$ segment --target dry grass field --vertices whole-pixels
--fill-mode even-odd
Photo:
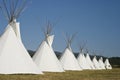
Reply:
[[[68,71],[61,73],[49,73],[47,72],[43,74],[45,75],[21,75],[23,74],[16,75],[18,74],[14,75],[0,75],[0,80],[120,80],[120,69],[118,68],[114,68],[116,69],[108,70],[93,70],[95,71],[90,70],[78,71]]]

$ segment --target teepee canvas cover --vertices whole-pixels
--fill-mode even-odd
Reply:
[[[83,70],[79,67],[81,66],[79,65],[77,60],[72,52],[73,51],[71,51],[67,48],[66,48],[60,59],[60,61],[62,65],[65,70]]]
[[[23,12],[24,9],[27,1],[25,0],[2,0],[0,7],[0,8],[3,13],[5,17],[8,21],[8,25],[5,30],[0,39],[0,74],[42,74],[42,73],[33,61],[29,54],[25,48],[22,42],[20,32],[19,24],[17,21],[16,23],[16,19],[20,16],[21,12]]]
[[[66,43],[67,41],[67,46],[60,59],[60,61],[65,71],[66,70],[82,70],[79,64],[78,63],[78,62],[73,53],[71,47],[71,42],[74,36],[67,38]]]
[[[91,69],[91,68],[83,53],[81,53],[79,54],[77,59],[79,64],[82,69]]]
[[[86,60],[91,68],[91,69],[95,69],[95,68],[92,61],[91,60],[89,54],[87,52],[86,56]]]
[[[33,61],[31,57],[29,55],[22,43],[18,38],[17,38],[15,33],[10,25],[8,25],[5,31],[1,37],[0,40],[0,74],[42,74],[42,72],[41,72]]]
[[[105,69],[105,64],[103,62],[103,58],[101,56],[100,59],[98,61],[99,64],[101,69]]]
[[[79,46],[79,50],[80,50],[79,54],[77,58],[79,64],[82,69],[91,69],[91,68],[86,58],[85,57],[83,50],[85,45],[80,44]],[[87,48],[86,51],[88,52]]]
[[[94,56],[93,60],[93,64],[96,70],[101,69],[99,64],[96,58],[96,56]]]
[[[106,59],[104,63],[105,64],[105,68],[108,69],[112,69],[112,68],[111,64],[110,64],[108,59]]]
[[[40,70],[47,72],[63,72],[64,71],[61,64],[60,63],[58,59],[53,50],[52,45],[54,37],[54,35],[52,35],[50,36],[51,31],[50,30],[50,24],[48,24],[46,29],[47,29],[45,32],[45,40],[43,40],[43,42],[41,44],[33,57],[33,59],[38,66],[39,66]]]

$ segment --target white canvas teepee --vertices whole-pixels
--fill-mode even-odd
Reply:
[[[84,54],[82,53],[79,54],[77,59],[79,64],[82,69],[91,69],[91,68],[87,60],[86,59]]]
[[[100,59],[98,61],[101,69],[105,69],[105,64],[103,62],[103,58],[101,56]]]
[[[87,52],[86,56],[86,60],[91,68],[91,69],[95,69],[95,68],[92,61],[91,60],[89,54]]]
[[[22,42],[21,38],[20,27],[20,23],[18,21],[17,23],[15,18],[14,21],[10,23],[12,28],[13,28],[14,31],[19,41],[20,40]]]
[[[108,69],[112,69],[112,67],[108,59],[106,59],[104,63],[105,64],[105,68]]]
[[[48,30],[50,30],[49,26],[50,26],[48,23],[47,31],[45,33],[46,38],[41,44],[33,57],[33,59],[38,66],[39,66],[40,70],[47,72],[64,72],[64,71],[61,64],[60,63],[58,59],[53,50],[52,45],[54,37],[54,35],[50,35],[51,31]]]
[[[42,74],[42,73],[38,68],[35,63],[34,63],[26,50],[23,45],[21,41],[19,41],[15,34],[15,33],[10,25],[8,25],[8,26],[3,34],[0,39],[0,74]]]
[[[60,59],[60,61],[65,71],[66,70],[82,70],[79,64],[78,63],[78,62],[74,55],[72,51],[71,46],[72,37],[70,38],[68,38],[67,41],[67,46]]]
[[[82,69],[91,69],[90,64],[89,66],[88,62],[85,57],[83,50],[85,45],[80,45],[79,48],[80,52],[77,58],[79,64]]]
[[[33,61],[32,59],[25,48],[21,40],[19,25],[20,24],[16,22],[16,18],[20,17],[19,16],[19,15],[23,9],[23,5],[22,7],[18,6],[17,5],[19,0],[14,1],[10,1],[10,3],[10,4],[6,4],[9,3],[5,0],[3,0],[3,5],[1,7],[3,11],[5,16],[8,20],[8,22],[9,22],[7,27],[2,35],[0,39],[0,74],[42,74],[42,73],[37,66]],[[23,2],[24,3],[20,5],[22,5],[25,3]],[[10,6],[10,10],[9,8]],[[17,8],[18,7],[20,8]]]
[[[96,70],[101,69],[99,64],[96,58],[96,57],[95,55],[92,61],[93,61],[93,64]]]

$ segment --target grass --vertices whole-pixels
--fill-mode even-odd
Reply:
[[[95,71],[90,70],[78,71],[68,71],[61,73],[49,73],[47,72],[43,75],[21,75],[23,74],[19,75],[0,75],[0,80],[120,80],[120,68],[114,68],[116,69],[108,70],[95,70],[97,71],[93,70]]]

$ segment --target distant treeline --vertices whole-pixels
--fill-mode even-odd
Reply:
[[[111,64],[113,68],[120,68],[120,57],[111,57],[109,58],[110,64]],[[34,55],[35,51],[29,50],[28,51],[31,57]],[[57,51],[55,51],[57,57],[60,58],[60,57],[62,53]],[[78,54],[79,53],[74,53],[74,54],[77,59]],[[102,56],[103,57],[103,60],[104,62],[107,57]],[[94,56],[92,55],[90,55],[90,57],[92,60]],[[98,60],[101,56],[100,56],[96,55],[96,56]],[[86,54],[85,55],[86,57]]]

